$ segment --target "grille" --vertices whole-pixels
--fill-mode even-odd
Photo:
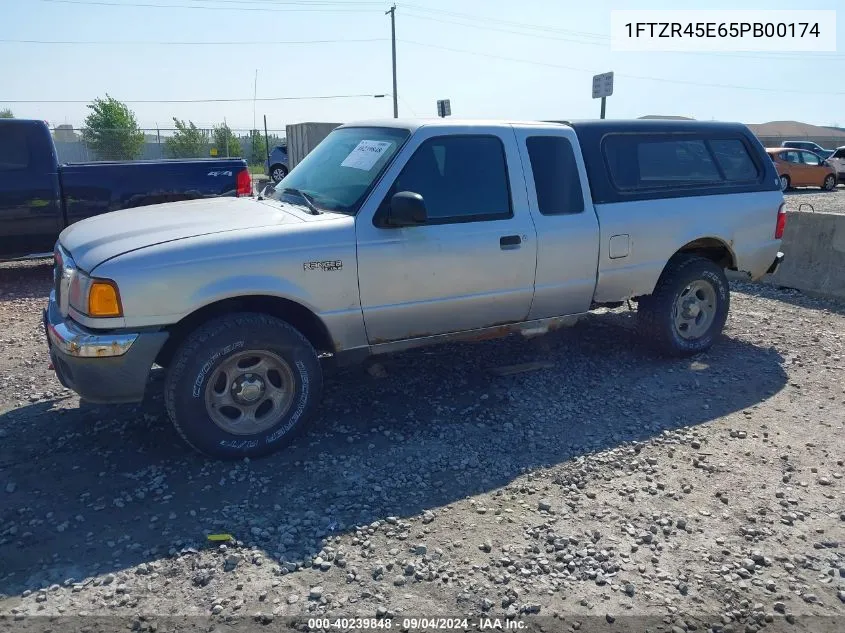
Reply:
[[[61,287],[62,271],[64,263],[61,248],[57,245],[54,252],[54,266],[53,275],[55,299],[57,305],[59,304],[61,291]]]
[[[56,263],[54,271],[54,288],[57,305],[62,316],[67,316],[69,309],[69,292],[72,279],[75,273],[75,264],[69,253],[63,249],[60,245],[57,245],[55,259]]]

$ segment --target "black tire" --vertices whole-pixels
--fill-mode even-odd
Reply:
[[[822,189],[826,191],[832,191],[836,189],[837,179],[835,175],[831,174],[825,178],[822,185]]]
[[[692,255],[679,255],[670,260],[660,277],[652,294],[641,298],[639,302],[637,322],[639,332],[660,351],[671,356],[687,356],[708,350],[723,331],[730,305],[730,290],[728,281],[723,269],[709,259]],[[693,338],[684,338],[675,322],[676,307],[683,293],[692,283],[698,281],[706,282],[711,285],[714,292],[715,309],[710,325],[700,336]]]
[[[275,183],[277,183],[288,174],[288,169],[284,165],[280,164],[274,164],[270,169],[270,179]],[[276,178],[277,171],[281,173],[281,178]]]
[[[788,191],[791,187],[791,181],[788,175],[783,175],[779,176],[781,183],[781,191]]]
[[[164,394],[167,411],[176,429],[187,444],[204,455],[221,459],[255,458],[271,454],[287,446],[302,429],[317,407],[322,387],[322,371],[315,350],[304,336],[289,324],[279,319],[259,313],[237,313],[212,320],[191,333],[174,354],[166,380]],[[206,404],[209,382],[223,363],[247,351],[274,354],[288,364],[292,396],[289,406],[271,426],[254,434],[238,434],[227,431],[214,421]]]

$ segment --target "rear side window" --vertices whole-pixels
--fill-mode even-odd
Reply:
[[[685,188],[721,186],[758,180],[760,176],[758,168],[743,142],[738,139],[711,139],[672,135],[618,134],[606,137],[603,148],[612,180],[617,188],[623,190],[639,190]]]
[[[0,171],[13,171],[27,169],[30,162],[30,155],[25,126],[9,125],[0,126]]]
[[[477,135],[457,136],[434,137],[423,142],[408,161],[394,183],[387,198],[400,191],[410,191],[423,196],[430,224],[490,220],[512,217],[512,211],[507,168],[503,144],[499,138],[492,136]]]
[[[579,175],[573,149],[568,139],[560,137],[544,136],[527,137],[526,143],[535,185],[539,212],[544,215],[556,215],[581,213],[584,209],[584,202]]]
[[[759,174],[758,170],[743,142],[737,139],[709,140],[710,147],[727,181],[734,182],[758,180]]]
[[[664,188],[715,183],[721,180],[718,170],[703,141],[696,139],[668,139],[648,137],[641,135],[614,135],[607,138],[604,148],[609,164],[611,176],[619,189],[641,189]]]
[[[832,158],[842,159],[845,158],[845,149],[837,149],[832,156]]]

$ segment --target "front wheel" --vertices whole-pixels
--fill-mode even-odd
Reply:
[[[781,191],[787,191],[791,185],[789,176],[785,175],[779,176],[780,184]]]
[[[729,284],[723,269],[710,260],[698,256],[682,255],[672,259],[662,274],[652,294],[641,299],[638,306],[638,328],[658,349],[670,355],[681,356],[699,353],[709,349],[723,330],[728,315],[730,300]]]
[[[270,174],[271,178],[275,184],[279,183],[287,174],[288,170],[284,165],[276,164],[271,167]]]
[[[208,456],[225,459],[265,456],[288,445],[316,408],[322,387],[322,372],[315,350],[300,332],[282,320],[258,313],[240,313],[222,317],[203,325],[186,339],[174,355],[165,385],[165,402],[171,420],[183,439],[194,449]]]

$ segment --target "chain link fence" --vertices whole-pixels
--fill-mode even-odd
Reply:
[[[52,134],[59,161],[63,163],[111,160],[155,160],[177,158],[213,158],[236,157],[245,158],[252,168],[264,167],[268,152],[279,146],[286,146],[285,129],[269,129],[265,140],[265,130],[233,129],[223,127],[209,128],[198,128],[186,125],[181,128],[145,128],[132,132],[122,129],[87,130],[69,125],[59,125],[52,128]]]

